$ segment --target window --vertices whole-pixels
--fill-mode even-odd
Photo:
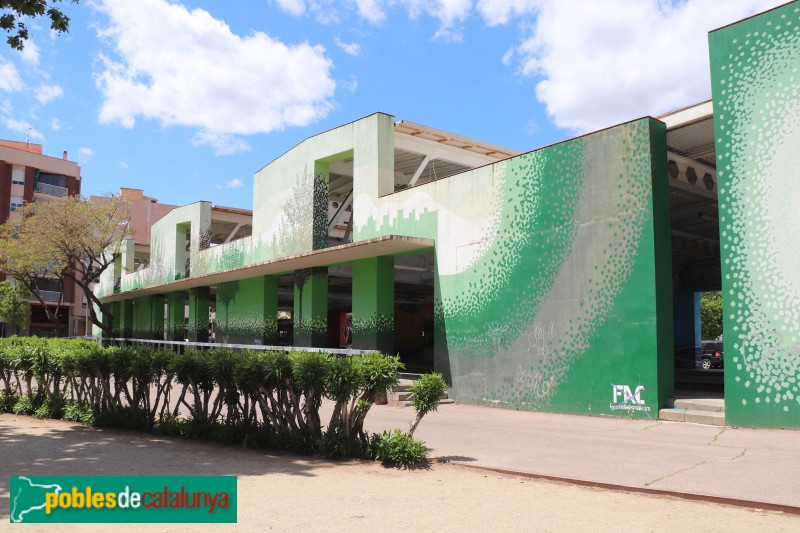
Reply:
[[[25,167],[14,166],[12,169],[12,185],[23,185],[24,187],[25,181]]]
[[[19,196],[12,196],[10,200],[10,209],[12,212],[22,208],[23,204],[23,198]]]

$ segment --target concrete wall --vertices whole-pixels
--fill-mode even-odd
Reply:
[[[800,170],[800,98],[798,94],[798,69],[800,65],[800,2],[793,3],[710,33],[710,41],[718,178],[724,312],[726,420],[729,424],[768,427],[800,427],[800,231]]]
[[[663,123],[643,119],[384,197],[356,196],[355,235],[362,238],[395,233],[436,239],[436,367],[451,378],[456,398],[461,401],[519,408],[595,414],[653,417],[673,391],[671,286],[665,132]]]

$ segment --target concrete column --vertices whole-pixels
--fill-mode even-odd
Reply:
[[[134,312],[133,299],[129,299],[121,301],[121,314],[120,329],[121,337],[125,338],[129,338],[133,337],[133,324]]]
[[[313,231],[312,229],[313,241],[312,246],[314,250],[328,248],[328,231],[327,226],[328,222],[329,176],[329,169],[330,163],[325,161],[316,161],[315,166],[313,188]]]
[[[327,347],[328,281],[327,268],[319,268],[299,270],[295,274],[294,297],[294,345],[306,347]]]
[[[185,292],[174,292],[167,295],[167,311],[168,315],[167,320],[167,340],[178,341],[182,341],[185,339],[184,334],[185,312]]]
[[[224,283],[217,286],[216,303],[217,342],[244,344],[261,344],[272,345],[277,344],[278,338],[277,318],[278,296],[278,276],[263,276]]]
[[[394,345],[394,257],[377,257],[353,262],[352,299],[352,347],[358,349],[373,349],[392,354]]]
[[[199,287],[189,290],[189,311],[188,334],[189,341],[194,342],[208,342],[209,338],[208,332],[209,324],[209,287]]]

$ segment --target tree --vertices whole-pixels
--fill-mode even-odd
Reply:
[[[700,310],[701,316],[701,334],[703,339],[716,339],[723,334],[723,318],[722,313],[723,309],[723,305],[721,292],[717,291],[715,292],[706,292],[701,295],[701,306]]]
[[[85,198],[74,196],[61,199],[27,204],[19,211],[20,216],[0,226],[0,271],[23,286],[41,303],[51,323],[58,322],[62,306],[63,289],[55,306],[47,304],[40,288],[42,279],[58,279],[63,285],[66,280],[73,281],[83,292],[87,299],[91,319],[107,336],[111,336],[113,318],[108,307],[99,300],[90,288],[108,268],[112,268],[121,251],[122,243],[131,236],[128,203],[114,196],[103,202],[91,203]],[[102,313],[103,319],[99,320],[95,305]]]
[[[0,284],[0,322],[5,323],[7,327],[16,332],[17,327],[22,326],[26,323],[30,313],[30,307],[28,301],[30,295],[27,289],[22,285],[13,285],[7,281],[2,281]]]
[[[0,9],[2,13],[0,17],[0,27],[8,33],[7,42],[13,49],[22,50],[25,42],[29,37],[29,31],[24,21],[25,17],[35,18],[47,15],[50,20],[52,29],[59,33],[68,32],[69,19],[61,10],[55,7],[56,3],[60,3],[64,0],[0,0]],[[76,4],[80,0],[71,0],[71,3]]]

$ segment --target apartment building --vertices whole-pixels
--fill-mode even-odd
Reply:
[[[18,216],[17,212],[25,203],[57,200],[61,198],[80,194],[81,182],[80,168],[77,163],[68,160],[67,151],[63,152],[62,158],[44,155],[40,144],[7,140],[0,140],[0,224]],[[85,320],[81,321],[78,317],[82,316],[82,297],[77,296],[74,282],[67,282],[62,286],[59,280],[42,280],[43,294],[47,306],[54,307],[60,304],[63,309],[59,323],[55,325],[47,319],[46,308],[37,300],[31,300],[31,318],[23,334],[47,336],[81,335],[85,333]]]

